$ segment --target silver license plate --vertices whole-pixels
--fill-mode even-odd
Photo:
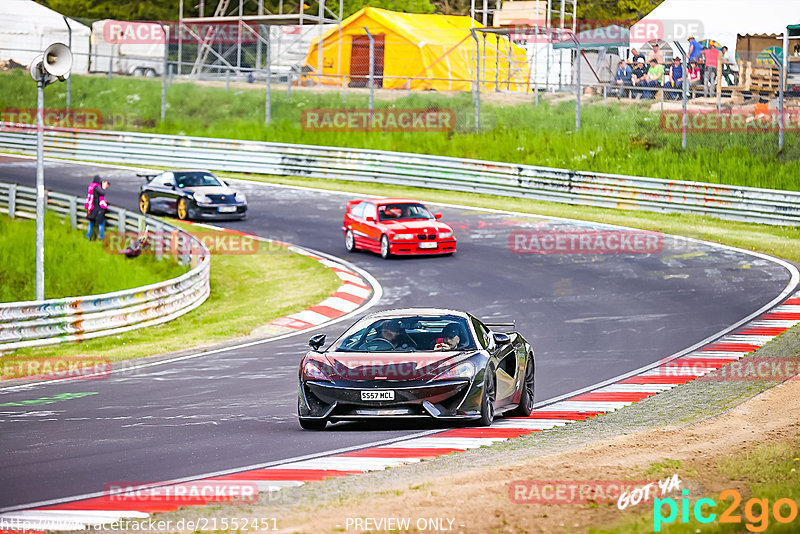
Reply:
[[[394,400],[394,390],[379,390],[365,391],[361,390],[361,401],[389,401]]]
[[[437,243],[433,242],[423,242],[419,244],[419,248],[424,249],[433,249],[437,248]]]
[[[218,211],[221,213],[228,213],[235,212],[237,208],[235,207],[237,206],[221,206],[223,207],[218,207]]]

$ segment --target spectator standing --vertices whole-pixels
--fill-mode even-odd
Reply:
[[[624,60],[620,60],[616,72],[614,82],[614,86],[616,89],[618,98],[627,97],[630,91],[629,89],[624,89],[632,86],[632,69]]]
[[[650,60],[650,67],[645,77],[645,82],[642,86],[649,87],[661,87],[664,73],[664,68],[655,58]],[[655,97],[655,91],[644,91],[643,98],[652,99]]]
[[[651,50],[648,54],[647,60],[649,64],[653,60],[660,64],[663,64],[663,53],[660,49],[658,44],[654,43]]]
[[[644,64],[646,57],[635,48],[632,48],[631,51],[630,60],[630,64],[634,67],[635,67],[639,60],[640,58]]]
[[[648,70],[644,59],[640,57],[637,61],[632,73],[632,85],[635,87],[644,87],[646,82],[646,78]],[[642,96],[641,92],[637,92],[632,95],[639,98]]]
[[[698,61],[702,54],[703,48],[701,44],[696,40],[694,36],[689,36],[689,49],[687,61],[690,62],[694,61]]]
[[[720,52],[715,46],[710,46],[703,51],[703,55],[705,62],[705,68],[703,77],[704,87],[704,96],[708,97],[713,96],[716,89],[717,79],[718,73],[717,68],[720,57]]]
[[[100,175],[95,175],[93,182],[88,186],[87,199],[85,208],[88,212],[87,217],[89,222],[87,231],[86,238],[94,241],[96,229],[100,240],[104,239],[106,213],[108,206],[105,197],[105,191],[109,186],[109,182],[101,179]]]
[[[677,56],[673,59],[673,63],[668,72],[667,80],[664,85],[665,86],[676,90],[669,93],[669,99],[676,100],[680,98],[679,94],[677,90],[681,89],[682,89],[684,78],[684,71],[681,58]]]

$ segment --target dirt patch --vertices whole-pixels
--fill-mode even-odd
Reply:
[[[510,465],[467,470],[366,498],[346,499],[320,507],[280,516],[280,527],[290,532],[364,531],[356,528],[355,519],[409,518],[412,532],[430,519],[441,518],[447,527],[453,518],[452,532],[571,532],[612,523],[625,514],[638,514],[647,510],[645,505],[619,512],[615,504],[514,504],[509,495],[509,484],[516,480],[549,481],[605,481],[662,479],[673,474],[668,461],[662,473],[644,473],[651,465],[668,459],[680,461],[684,487],[694,488],[692,492],[717,493],[724,489],[739,489],[745,495],[746,489],[716,473],[717,458],[741,453],[757,445],[788,441],[800,433],[800,381],[797,377],[754,397],[724,414],[702,423],[682,427],[667,426],[608,439],[565,453],[553,454]],[[386,531],[393,527],[381,528],[375,523],[369,523],[369,531]]]

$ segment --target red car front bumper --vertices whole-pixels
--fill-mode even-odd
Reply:
[[[398,241],[390,242],[390,252],[394,255],[426,255],[451,254],[456,252],[456,242],[453,238],[449,240],[429,241]],[[428,247],[432,244],[436,244],[436,248],[422,248],[421,245]]]

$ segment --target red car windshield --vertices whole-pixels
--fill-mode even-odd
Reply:
[[[378,206],[379,221],[403,220],[420,219],[433,219],[434,217],[423,204],[416,203],[399,203],[395,204],[389,204]]]

